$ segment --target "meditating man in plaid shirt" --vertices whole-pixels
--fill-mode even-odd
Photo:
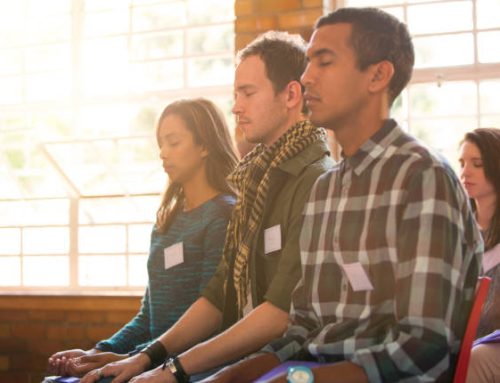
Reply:
[[[288,382],[362,382],[416,382],[451,381],[462,336],[464,332],[480,267],[483,244],[460,183],[447,163],[417,140],[405,133],[389,115],[389,107],[410,80],[414,59],[413,46],[406,26],[383,11],[367,8],[344,8],[319,18],[307,50],[309,62],[301,79],[313,124],[333,130],[342,148],[342,160],[317,180],[304,209],[300,241],[302,277],[292,296],[291,322],[283,338],[278,339],[253,356],[219,373],[212,381],[250,381],[287,359],[320,362],[310,370],[302,366],[298,375],[292,366],[288,372]],[[272,381],[286,381],[283,374]]]

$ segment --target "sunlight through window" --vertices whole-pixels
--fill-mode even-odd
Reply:
[[[163,107],[175,99],[203,95],[213,100],[230,116],[234,61],[234,2],[225,0],[53,0],[45,2],[29,0],[10,1],[0,0],[0,160],[0,285],[2,291],[80,291],[143,290],[147,280],[146,263],[152,226],[167,179],[160,164],[154,132],[156,120]]]

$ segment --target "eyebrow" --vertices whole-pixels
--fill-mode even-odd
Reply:
[[[336,56],[336,53],[333,51],[327,48],[320,48],[322,49],[315,50],[314,49],[310,55],[308,55],[308,59],[315,58],[325,55],[329,55]]]
[[[159,136],[159,138],[164,139],[169,139],[178,135],[178,133],[174,132],[170,132],[172,133],[167,133]]]
[[[242,91],[250,89],[257,89],[257,86],[250,84],[244,84],[237,86],[235,89],[235,91]]]
[[[481,160],[482,162],[482,157],[467,157],[469,158],[460,157],[459,160],[460,161],[467,159],[472,160]]]

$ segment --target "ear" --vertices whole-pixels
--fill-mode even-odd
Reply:
[[[201,154],[202,158],[206,158],[209,154],[209,150],[204,147],[202,147]]]
[[[302,95],[303,97],[301,84],[297,81],[291,81],[287,86],[285,90],[286,102],[287,107],[291,109],[302,103]]]
[[[394,74],[394,67],[392,63],[385,60],[378,63],[372,65],[371,71],[372,75],[369,84],[368,90],[373,93],[377,93],[382,91],[388,88],[390,82]]]

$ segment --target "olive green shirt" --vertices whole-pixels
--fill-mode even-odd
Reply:
[[[301,274],[299,240],[303,208],[315,181],[320,175],[333,166],[333,161],[329,155],[329,149],[325,141],[317,141],[309,146],[293,158],[283,163],[275,169],[271,175],[269,191],[264,210],[264,214],[259,232],[255,239],[249,259],[249,272],[252,303],[254,308],[266,301],[289,313],[291,298],[291,294],[299,279]],[[223,329],[229,327],[237,321],[237,306],[233,280],[232,267],[234,263],[234,253],[227,262],[220,262],[216,272],[202,293],[202,295],[223,312]],[[265,254],[264,245],[264,234],[265,230],[280,224],[281,240],[281,249],[276,251]],[[224,289],[225,281],[228,280],[226,293]]]

